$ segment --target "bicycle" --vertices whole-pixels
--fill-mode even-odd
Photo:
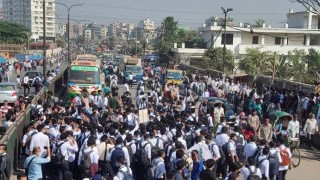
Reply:
[[[292,156],[291,158],[291,162],[294,168],[298,167],[300,163],[301,159],[301,156],[299,148],[298,148],[300,143],[300,139],[298,138],[290,138],[290,140],[289,145]]]

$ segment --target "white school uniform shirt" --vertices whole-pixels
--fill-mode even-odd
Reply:
[[[70,162],[74,162],[76,155],[76,151],[77,153],[79,149],[77,143],[76,143],[73,145],[71,145],[70,141],[65,141],[67,142],[60,141],[58,144],[64,143],[60,146],[60,151],[63,156],[64,156],[66,161]]]
[[[24,84],[28,84],[29,80],[29,78],[30,77],[26,76],[23,78],[23,82]]]
[[[251,156],[253,156],[253,155],[256,151],[258,148],[256,144],[252,142],[247,143],[244,147],[244,153],[246,157],[247,158]]]
[[[157,158],[152,161],[152,165],[155,166],[155,177],[157,178],[161,178],[159,179],[163,178],[163,175],[166,174],[165,164],[163,159],[159,157]]]
[[[250,174],[250,172],[248,168],[244,166],[244,167],[240,169],[240,173],[243,175],[245,180],[249,178],[248,177]],[[257,168],[255,175],[258,175],[260,178],[261,180],[262,176],[261,172],[259,168]],[[249,167],[253,173],[254,172],[255,172],[256,167],[254,166],[249,166]]]
[[[124,87],[124,92],[129,92],[129,85],[126,83],[125,82],[123,89]]]
[[[260,163],[259,166],[260,171],[261,169],[261,174],[264,175],[266,176],[264,177],[269,177],[269,161],[267,157],[268,156],[262,155],[258,157],[258,162]]]
[[[34,147],[40,147],[41,151],[41,157],[46,157],[47,155],[47,150],[43,148],[45,147],[50,148],[50,144],[49,137],[42,132],[39,132],[33,135],[31,140],[29,149],[32,150],[33,150]]]
[[[164,149],[163,144],[164,143],[162,139],[160,137],[156,136],[156,137],[151,139],[150,142],[152,145],[152,146],[156,146],[156,144],[160,149]],[[158,144],[157,144],[158,138],[159,140]]]
[[[113,177],[113,180],[124,180],[125,177],[124,176],[125,174],[123,173],[128,173],[132,175],[132,172],[129,166],[127,165],[126,167],[125,165],[121,167],[116,175],[116,176]]]
[[[290,158],[292,158],[292,155],[290,149],[284,146],[285,145],[281,145],[278,147],[279,151],[279,152],[285,148],[286,148],[286,150],[288,153]],[[289,166],[281,166],[280,164],[279,169],[279,171],[288,170],[289,168]]]
[[[227,134],[223,133],[220,134],[216,137],[215,142],[219,147],[221,147],[228,142],[230,138]]]
[[[146,144],[145,151],[147,154],[147,156],[150,160],[151,158],[151,148],[152,148],[151,144],[148,144],[147,146]],[[141,144],[141,148],[143,148],[146,143],[149,143],[149,141],[143,141]]]
[[[99,155],[98,150],[96,147],[90,148],[91,147],[87,147],[84,151],[85,154],[90,152],[92,149],[92,153],[91,151],[90,156],[91,164],[93,163],[98,164],[99,159]],[[83,155],[82,153],[83,153],[82,149],[79,153],[78,165],[80,165]]]

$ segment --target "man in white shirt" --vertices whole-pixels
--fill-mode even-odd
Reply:
[[[118,168],[119,166],[119,170],[116,175],[113,179],[114,180],[123,180],[131,178],[132,180],[132,171],[129,167],[131,166],[126,165],[126,159],[124,157],[120,157],[118,158],[117,159],[117,163],[116,161]]]
[[[116,143],[115,148],[111,149],[110,153],[108,154],[107,161],[110,161],[113,168],[115,168],[116,158],[117,158],[115,154],[113,156],[113,154],[116,150],[117,148],[121,148],[123,152],[124,156],[125,159],[128,167],[130,167],[130,158],[129,153],[127,147],[123,146],[123,139],[120,137],[119,136],[116,140]],[[114,170],[115,172],[115,169]]]
[[[226,127],[222,127],[221,132],[221,134],[217,135],[216,139],[215,140],[216,144],[220,147],[221,147],[228,142],[230,138],[229,137],[227,134],[228,132],[228,128]]]
[[[289,138],[299,138],[299,134],[300,134],[299,130],[300,126],[299,121],[297,119],[297,114],[295,114],[294,113],[293,118],[289,123],[288,128],[288,132]]]
[[[95,139],[91,138],[89,138],[87,142],[87,144],[86,148],[85,148],[79,152],[79,156],[78,165],[81,165],[81,161],[83,160],[84,156],[84,154],[89,154],[91,163],[90,166],[90,175],[93,176],[97,173],[99,169],[98,168],[99,155],[98,150],[96,147],[96,144]]]
[[[50,145],[49,138],[48,136],[44,134],[44,126],[41,124],[40,123],[37,127],[38,133],[34,135],[33,135],[31,140],[29,149],[33,149],[35,147],[40,147],[41,151],[41,157],[44,157],[48,156],[46,155],[51,153],[50,149]],[[31,151],[30,154],[32,153]]]
[[[266,147],[262,150],[262,156],[261,154],[258,158],[258,166],[261,171],[261,172],[263,179],[269,179],[269,162],[268,157],[269,153],[269,149],[270,148]]]
[[[256,144],[257,140],[257,136],[251,136],[250,141],[250,142],[245,145],[244,148],[244,153],[246,157],[246,159],[247,159],[252,156],[253,156],[255,152],[256,152],[258,148]]]
[[[24,96],[27,96],[30,92],[29,77],[28,75],[25,75],[23,79],[23,84],[24,92]],[[27,90],[27,94],[26,92]]]
[[[256,174],[261,180],[262,176],[260,169],[255,167],[255,163],[256,163],[254,158],[253,157],[249,157],[251,158],[248,158],[249,167],[244,166],[244,167],[240,169],[240,173],[243,175],[245,180],[249,178],[248,177],[252,172],[255,176]]]
[[[25,147],[25,154],[28,155],[30,154],[30,148],[29,150],[31,140],[33,135],[37,133],[37,131],[33,128],[33,124],[29,125],[27,129],[27,133],[25,134],[24,135],[22,139],[22,146]]]
[[[146,134],[144,136],[144,141],[142,141],[141,146],[142,149],[143,147],[145,151],[150,162],[151,162],[151,152],[152,146],[150,142],[150,135]]]
[[[63,180],[65,175],[65,172],[70,171],[72,172],[73,169],[71,168],[74,166],[68,166],[73,163],[75,159],[75,153],[79,150],[77,144],[75,140],[72,136],[69,136],[69,133],[62,133],[60,136],[61,141],[57,143],[57,147],[55,148],[60,148],[61,155],[63,155],[65,160],[62,165],[57,168],[59,168],[58,173],[58,178],[59,180]]]

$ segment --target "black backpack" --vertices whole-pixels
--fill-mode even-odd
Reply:
[[[36,85],[40,85],[40,81],[39,78],[35,78],[34,83]]]
[[[63,142],[56,146],[55,150],[54,150],[52,155],[51,160],[54,165],[60,165],[64,163],[65,161],[65,157],[62,155],[60,147],[66,142]]]
[[[236,150],[241,150],[245,147],[243,145],[244,137],[239,133],[238,137],[237,135],[237,140],[235,144],[236,144]]]
[[[256,175],[258,167],[257,169],[256,166],[254,171],[251,171],[250,167],[246,168],[248,169],[250,174],[249,175],[247,179],[248,180],[260,180],[261,178],[257,175]]]
[[[255,166],[257,167],[259,163],[259,160],[258,159],[261,154],[261,150],[264,148],[258,147],[256,151],[254,153],[252,157],[254,158]]]
[[[150,161],[148,160],[148,156],[146,150],[145,152],[145,148],[148,144],[152,146],[150,142],[148,142],[143,145],[145,146],[143,146],[137,151],[136,156],[140,165],[142,165],[144,167],[148,166],[149,164],[150,166]]]
[[[35,107],[31,109],[31,115],[33,118],[38,117],[42,114],[40,114],[40,109],[43,107],[40,105],[36,105]],[[38,107],[39,106],[41,107]]]
[[[152,145],[151,150],[151,159],[157,158],[158,156],[158,151],[160,150],[159,145],[160,138],[158,137],[156,137],[157,141],[156,140],[156,145],[154,146],[151,144]]]
[[[187,145],[187,149],[191,148],[194,144],[194,139],[192,133],[189,134],[185,136],[185,140]]]

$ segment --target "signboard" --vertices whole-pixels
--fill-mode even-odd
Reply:
[[[72,65],[71,70],[76,71],[92,71],[97,72],[98,71],[98,67],[88,66],[73,66]]]
[[[140,123],[145,123],[149,121],[148,110],[146,109],[142,110],[139,110],[139,115]]]

